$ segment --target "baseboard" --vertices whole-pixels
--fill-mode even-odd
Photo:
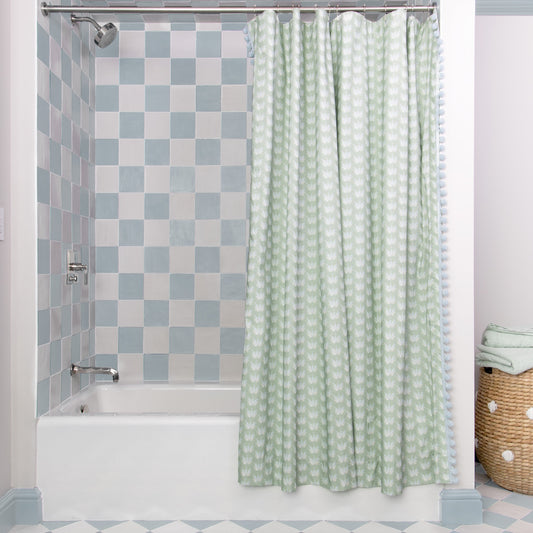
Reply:
[[[446,489],[441,492],[441,522],[443,526],[452,527],[463,525],[480,524],[483,522],[481,493],[474,489]]]
[[[41,493],[37,487],[32,489],[11,489],[4,494],[0,499],[0,533],[7,533],[15,524],[37,524],[41,522],[42,512],[42,506]]]

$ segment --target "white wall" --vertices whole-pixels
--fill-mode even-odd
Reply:
[[[476,136],[475,209],[475,342],[479,342],[484,328],[489,321],[513,327],[533,327],[533,132],[533,17],[495,16],[477,16],[476,21],[476,88],[475,119]]]

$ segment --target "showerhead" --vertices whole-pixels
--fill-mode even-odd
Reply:
[[[73,24],[75,23],[84,21],[89,22],[95,27],[97,31],[96,35],[94,39],[95,44],[101,48],[104,48],[111,44],[116,36],[117,30],[116,26],[112,23],[108,23],[102,26],[101,26],[93,19],[89,17],[79,17],[72,14],[71,17],[71,21]]]

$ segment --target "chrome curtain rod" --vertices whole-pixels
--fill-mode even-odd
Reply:
[[[304,13],[310,13],[320,10],[332,12],[345,12],[350,11],[376,13],[382,12],[386,13],[400,9],[405,9],[412,12],[430,12],[437,8],[436,4],[421,6],[398,5],[388,6],[349,6],[345,5],[316,7],[286,6],[256,6],[252,7],[240,6],[198,7],[170,7],[102,6],[66,6],[49,4],[41,2],[41,12],[46,16],[51,13],[63,13],[116,14],[120,13],[151,14],[181,14],[185,13],[202,14],[245,13],[260,13],[266,11],[274,11],[282,13],[289,13],[297,9]]]

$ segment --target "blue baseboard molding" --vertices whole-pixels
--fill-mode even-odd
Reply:
[[[37,487],[32,489],[11,489],[0,498],[0,533],[6,533],[14,526],[18,524],[37,524],[41,522],[42,514],[42,506],[41,493]]]
[[[481,524],[483,522],[482,507],[482,498],[480,493],[474,489],[444,489],[441,493],[441,522],[443,526],[450,527],[461,525]]]

